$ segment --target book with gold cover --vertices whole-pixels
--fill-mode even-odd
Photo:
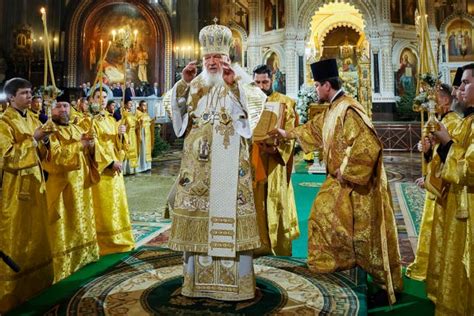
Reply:
[[[267,102],[264,107],[253,133],[253,142],[268,141],[266,140],[273,142],[268,135],[268,132],[277,128],[284,128],[285,120],[285,112],[286,106],[284,103],[274,102]]]

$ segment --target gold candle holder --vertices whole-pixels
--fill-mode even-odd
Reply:
[[[426,133],[432,133],[437,131],[440,129],[439,125],[439,121],[436,116],[436,111],[437,105],[435,99],[436,88],[429,88],[428,91],[428,100],[427,104],[428,112],[428,119],[424,127]]]

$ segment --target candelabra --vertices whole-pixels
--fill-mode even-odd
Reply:
[[[52,113],[51,115],[52,108],[56,101],[56,97],[60,95],[61,91],[56,87],[51,56],[47,26],[46,12],[45,8],[41,8],[42,19],[44,31],[44,75],[43,98],[46,108],[48,119],[46,123],[41,128],[46,132],[53,132],[57,131],[57,127],[52,120]],[[51,78],[52,82],[52,86],[47,86],[48,78],[48,68]]]
[[[127,25],[117,30],[113,29],[111,33],[112,35],[112,41],[115,46],[123,51],[124,55],[124,87],[126,86],[127,76],[128,53],[133,46],[133,45],[137,43],[138,35],[138,29],[133,31],[129,25]],[[123,93],[123,104],[125,104],[125,93]]]

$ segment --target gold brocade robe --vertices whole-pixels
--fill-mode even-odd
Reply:
[[[139,156],[145,154],[145,159],[148,163],[152,161],[152,153],[154,145],[154,129],[155,127],[153,121],[147,112],[145,113],[137,109],[136,116],[138,124],[138,135],[139,137],[138,142],[139,145],[142,140],[141,137],[143,131],[146,153],[139,152]],[[140,146],[137,147],[140,149]]]
[[[173,211],[173,219],[169,247],[174,250],[208,253],[208,224],[210,176],[210,162],[212,155],[207,162],[199,159],[199,143],[203,144],[205,139],[210,149],[212,145],[212,130],[214,126],[209,123],[203,124],[197,119],[188,122],[188,128],[185,138],[179,176],[179,183],[176,189],[176,194]],[[237,210],[237,222],[236,251],[242,251],[254,249],[260,247],[260,241],[257,229],[256,217],[252,187],[251,167],[249,157],[249,142],[241,137],[240,143]],[[199,99],[206,93],[205,89],[199,87],[196,94],[189,94],[188,111],[192,113],[191,107],[196,107]],[[189,92],[181,82],[177,83],[176,98],[188,97]],[[199,77],[194,80],[196,85],[200,84]]]
[[[135,114],[131,112],[124,110],[122,113],[122,117],[121,124],[126,125],[126,129],[125,140],[126,138],[125,147],[125,159],[129,161],[131,168],[136,168],[138,165],[138,156],[139,144],[137,134],[137,129],[139,128],[137,118]]]
[[[322,113],[307,123],[289,132],[290,137],[296,137],[306,153],[322,147],[328,174],[313,204],[308,225],[308,266],[313,271],[323,273],[349,269],[358,265],[373,276],[376,282],[387,288],[391,302],[395,302],[394,290],[402,290],[402,279],[396,226],[392,206],[391,196],[382,161],[382,145],[362,106],[349,96],[340,96]],[[343,178],[348,183],[341,185],[336,178],[336,170],[340,170]]]
[[[87,117],[84,113],[77,110],[73,107],[71,105],[70,110],[70,122],[71,122],[76,125],[80,125],[85,123],[83,121],[86,119],[87,122]],[[84,126],[83,126],[84,128],[86,127]]]
[[[26,117],[22,117],[13,107],[8,107],[0,120],[0,169],[4,170],[2,189],[2,198],[0,212],[0,250],[11,257],[21,268],[21,273],[16,273],[9,269],[4,263],[0,261],[0,314],[23,302],[52,284],[53,276],[52,256],[47,233],[48,217],[44,184],[40,158],[45,152],[41,141],[37,143],[33,140],[34,130],[42,124],[26,111]]]
[[[30,108],[26,111],[30,112],[28,113],[31,114],[32,117],[39,121],[39,116],[40,112],[38,111],[39,112],[35,112]]]
[[[454,142],[451,146],[444,165],[442,173],[443,179],[450,183],[447,199],[447,205],[445,209],[443,233],[442,256],[439,281],[437,286],[438,290],[435,297],[436,315],[474,315],[474,281],[472,273],[473,261],[473,246],[472,231],[474,223],[474,186],[472,169],[472,146],[474,139],[474,113],[463,119],[460,125],[453,131],[452,138]]]
[[[254,188],[255,205],[256,207],[260,238],[262,242],[262,247],[255,252],[258,254],[270,254],[284,256],[291,256],[292,251],[291,242],[299,236],[299,231],[295,200],[291,179],[292,160],[294,145],[294,140],[278,145],[278,152],[274,154],[259,152],[261,160],[267,178],[262,181],[257,182]],[[296,125],[295,101],[288,97],[277,92],[274,92],[268,97],[267,102],[277,102],[286,104],[285,123],[284,130],[292,130]],[[254,142],[252,150],[258,150],[258,146]]]
[[[135,245],[133,236],[124,181],[122,173],[113,172],[110,167],[113,162],[121,162],[125,158],[122,149],[122,136],[118,134],[118,124],[112,116],[107,111],[95,116],[93,122],[94,126],[94,130],[97,136],[97,141],[95,145],[95,159],[98,164],[98,168],[100,175],[100,181],[96,184],[92,186],[92,192],[93,204],[96,222],[97,236],[101,255],[120,252],[124,252],[132,250]]]
[[[55,282],[67,277],[83,266],[99,259],[99,253],[93,207],[91,185],[91,169],[96,168],[91,161],[93,157],[89,151],[85,152],[81,142],[81,136],[85,131],[78,126],[71,124],[66,126],[56,125],[59,130],[50,136],[50,144],[47,157],[43,161],[43,166],[49,175],[46,184],[46,194],[49,213],[58,213],[60,218],[49,225],[49,233],[53,256]],[[98,174],[96,170],[93,174]]]
[[[255,279],[252,261],[252,251],[260,246],[252,186],[252,177],[249,148],[250,129],[246,118],[238,117],[248,134],[240,135],[234,114],[246,114],[242,102],[243,98],[239,86],[206,86],[200,75],[188,86],[182,79],[173,87],[172,108],[173,127],[184,135],[184,144],[180,169],[172,212],[172,226],[168,245],[171,249],[184,252],[184,278],[182,294],[189,297],[204,297],[231,301],[252,299],[255,295]],[[234,149],[231,160],[237,164],[227,171],[237,186],[222,191],[224,195],[236,189],[236,196],[229,197],[229,200],[221,200],[219,204],[227,208],[226,213],[213,217],[211,206],[213,199],[222,199],[221,195],[210,195],[217,185],[213,184],[213,176],[218,176],[211,168],[212,163],[227,165],[225,160],[212,160],[225,150],[226,143],[213,143],[216,130],[223,127],[223,116],[216,120],[206,114],[222,113],[223,108],[227,113],[226,126],[232,127],[232,142],[230,146]],[[213,234],[222,231],[226,233],[230,230],[209,230],[213,220],[219,221],[231,219],[232,233],[235,233],[231,246],[235,253],[235,257],[224,257],[209,255],[213,246],[209,242]],[[233,218],[228,218],[228,213],[233,213]],[[216,112],[204,112],[213,108]],[[179,107],[175,110],[175,99]],[[217,180],[225,182],[226,177]],[[220,153],[213,149],[217,147]]]
[[[426,279],[426,285],[428,297],[433,300],[438,289],[439,270],[443,259],[441,255],[443,244],[442,240],[443,236],[443,227],[446,203],[446,195],[442,198],[438,198],[433,194],[426,190],[426,195],[417,248],[415,261],[407,267],[406,275],[411,278],[416,280],[423,281]],[[449,112],[440,120],[446,127],[451,135],[453,131],[460,123],[462,118],[455,112]],[[439,172],[443,167],[436,150],[437,146],[433,150],[433,156],[427,168],[428,172],[434,171]]]

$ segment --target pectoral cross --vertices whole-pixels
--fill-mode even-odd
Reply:
[[[216,130],[220,135],[224,136],[224,140],[223,144],[225,149],[227,149],[230,144],[230,136],[233,136],[235,132],[234,129],[233,124],[231,124],[231,120],[229,116],[225,111],[225,110],[221,109],[220,118],[219,122],[220,124],[216,126]]]

